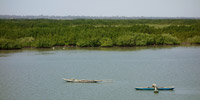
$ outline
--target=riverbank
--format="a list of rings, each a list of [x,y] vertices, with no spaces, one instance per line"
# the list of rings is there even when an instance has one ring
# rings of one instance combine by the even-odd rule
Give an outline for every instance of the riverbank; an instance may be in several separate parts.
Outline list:
[[[119,51],[136,50],[146,49],[153,48],[157,49],[162,48],[166,48],[181,47],[187,47],[200,46],[200,44],[192,44],[186,43],[188,44],[184,43],[179,44],[181,45],[156,45],[140,46],[120,46],[104,47],[86,47],[70,46],[56,46],[45,48],[28,47],[26,47],[18,49],[0,49],[0,51],[10,51],[15,50],[19,51],[24,50],[39,50],[43,51],[44,49],[44,51],[48,50],[52,51],[53,50],[99,50],[114,51],[112,50],[117,51],[115,50]]]
[[[15,41],[8,43],[3,41],[2,42],[0,38],[0,50],[12,50],[17,49],[32,48],[36,48],[40,49],[41,47],[41,49],[48,48],[46,49],[51,48],[53,49],[58,48],[63,48],[61,49],[70,48],[90,48],[97,47],[95,48],[101,47],[106,48],[121,47],[147,47],[151,46],[149,47],[154,46],[154,47],[159,46],[189,46],[200,45],[199,43],[195,43],[185,42],[180,43],[178,40],[177,43],[173,43],[173,41],[169,41],[163,44],[150,44],[148,45],[147,42],[144,44],[143,45],[139,44],[140,45],[132,44],[134,45],[125,44],[121,45],[123,44],[117,44],[105,45],[101,46],[103,45],[95,46],[88,46],[72,45],[61,45],[63,46],[57,45],[59,46],[54,45],[44,46],[38,47],[34,45],[32,46],[24,46],[24,48],[22,44],[15,44],[19,42],[13,42]]]

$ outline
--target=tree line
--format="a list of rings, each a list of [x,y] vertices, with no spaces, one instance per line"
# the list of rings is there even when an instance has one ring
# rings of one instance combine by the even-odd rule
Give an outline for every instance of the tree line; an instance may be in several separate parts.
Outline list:
[[[159,19],[155,20],[149,19],[127,20],[94,20],[90,19],[64,20],[35,19],[0,19],[0,49],[19,49],[25,47],[31,47],[44,48],[56,46],[68,46],[91,47],[95,47],[100,46],[104,47],[115,46],[135,46],[158,45],[177,45],[183,42],[186,42],[198,44],[200,43],[200,20],[194,19]],[[165,27],[157,28],[153,25],[168,25]]]

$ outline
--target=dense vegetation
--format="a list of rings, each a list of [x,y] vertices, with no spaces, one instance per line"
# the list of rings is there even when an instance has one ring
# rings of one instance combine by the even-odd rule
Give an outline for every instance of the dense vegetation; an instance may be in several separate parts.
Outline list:
[[[148,19],[128,20],[86,20],[82,19],[72,20],[58,20],[38,19],[34,20],[22,19],[15,20],[17,19],[10,20],[0,19],[0,49],[14,49],[26,47],[34,47],[43,48],[57,46],[70,46],[89,47],[93,47],[100,46],[104,47],[115,46],[134,46],[157,45],[172,45],[179,44],[185,42],[196,43],[200,44],[200,20],[194,19],[172,19],[152,20]]]

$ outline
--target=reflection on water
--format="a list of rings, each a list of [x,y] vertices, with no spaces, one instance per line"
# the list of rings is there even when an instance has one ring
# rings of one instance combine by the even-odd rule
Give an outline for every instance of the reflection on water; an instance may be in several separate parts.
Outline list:
[[[148,49],[156,50],[159,49],[170,49],[176,47],[181,47],[179,46],[172,46],[168,45],[170,46],[144,46],[128,47],[54,47],[54,49],[52,48],[28,48],[13,50],[0,50],[0,54],[16,53],[23,52],[27,50],[30,51],[30,50],[35,51],[39,51],[40,54],[42,51],[46,51],[44,52],[48,51],[63,50],[93,50],[108,51],[134,51]],[[198,46],[193,46],[196,47]],[[186,47],[185,45],[184,47]],[[191,47],[190,45],[189,47]],[[45,52],[44,54],[46,54]]]
[[[46,52],[41,52],[34,55],[51,55],[56,53]]]
[[[0,57],[7,57],[8,55],[1,54]]]

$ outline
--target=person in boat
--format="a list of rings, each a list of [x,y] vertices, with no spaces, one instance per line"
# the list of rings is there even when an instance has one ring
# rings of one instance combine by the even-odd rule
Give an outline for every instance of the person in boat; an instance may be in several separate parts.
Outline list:
[[[155,90],[154,89],[154,93],[159,93],[158,89],[156,85],[157,84],[152,84],[152,86]]]
[[[155,88],[157,87],[156,84],[152,84],[152,87]]]

